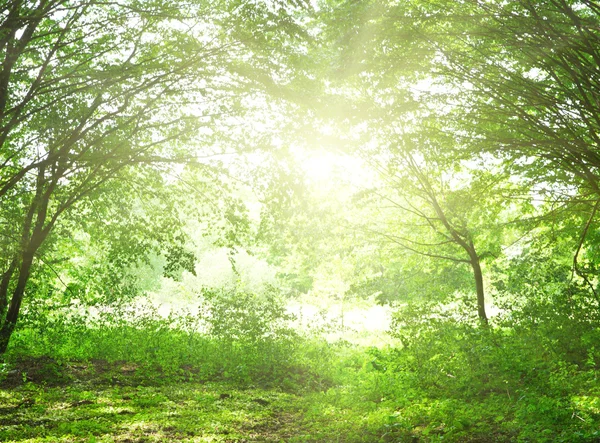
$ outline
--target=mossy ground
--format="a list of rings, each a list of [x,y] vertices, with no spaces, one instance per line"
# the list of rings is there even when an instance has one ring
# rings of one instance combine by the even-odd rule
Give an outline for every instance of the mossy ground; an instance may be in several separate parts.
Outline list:
[[[108,363],[103,361],[74,363],[60,365],[47,359],[20,362],[4,381],[0,393],[0,442],[163,442],[168,441],[201,442],[286,441],[298,436],[298,424],[303,416],[295,405],[295,394],[249,387],[241,389],[227,382],[206,382],[193,379],[193,375],[173,382],[161,379],[158,372],[153,375],[140,373],[139,368],[124,362]]]
[[[544,345],[534,341],[538,335],[516,334],[445,324],[404,348],[365,348],[347,343],[331,343],[301,339],[240,344],[206,337],[186,336],[165,327],[162,331],[160,352],[146,348],[155,328],[140,329],[134,336],[130,328],[113,329],[109,339],[99,340],[96,330],[87,330],[87,341],[74,333],[55,334],[58,340],[36,342],[38,335],[21,333],[12,352],[0,364],[0,442],[113,442],[122,443],[183,442],[372,443],[429,442],[482,443],[535,442],[596,443],[600,441],[600,381],[595,353],[582,354],[578,364],[546,351]],[[61,348],[59,337],[79,337],[78,347],[69,341]],[[118,346],[128,336],[128,354]],[[78,357],[81,349],[90,349],[88,358]]]
[[[48,357],[29,358],[12,362],[0,383],[0,441],[5,443],[80,442],[150,443],[155,442],[208,442],[237,443],[252,442],[326,443],[458,442],[597,442],[600,434],[600,392],[596,383],[589,384],[585,395],[577,397],[578,402],[565,409],[567,397],[549,397],[530,391],[532,397],[495,393],[461,399],[449,392],[440,393],[439,397],[430,397],[423,391],[407,389],[408,384],[394,388],[395,395],[387,398],[380,394],[393,388],[382,374],[357,369],[345,362],[345,376],[340,373],[338,381],[347,381],[320,389],[297,387],[293,389],[249,383],[222,378],[202,379],[201,372],[183,369],[179,375],[167,375],[158,368],[145,367],[126,361],[108,362],[104,360],[59,362]]]
[[[175,380],[162,379],[159,371],[151,373],[130,363],[101,361],[60,363],[47,358],[22,360],[9,372],[0,385],[0,442],[118,442],[122,443],[163,442],[265,442],[380,441],[379,437],[360,427],[343,412],[337,417],[327,417],[331,412],[316,411],[314,403],[320,401],[313,393],[284,392],[280,389],[249,386],[242,387],[230,381],[206,381],[195,379],[193,372],[185,374]],[[321,421],[332,426],[319,425]],[[317,413],[323,420],[314,418]]]

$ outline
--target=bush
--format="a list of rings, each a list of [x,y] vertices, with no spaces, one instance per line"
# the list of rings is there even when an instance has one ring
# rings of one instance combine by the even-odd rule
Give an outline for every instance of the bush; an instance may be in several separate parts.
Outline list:
[[[29,311],[15,332],[6,358],[49,357],[58,361],[102,359],[111,362],[121,361],[134,363],[138,373],[157,380],[178,377],[209,379],[227,379],[244,384],[276,385],[291,389],[319,386],[324,383],[323,376],[318,373],[325,366],[318,360],[306,359],[306,354],[311,347],[322,348],[327,346],[300,336],[290,326],[291,315],[286,312],[284,302],[275,289],[269,289],[260,295],[240,291],[202,290],[203,302],[199,315],[161,317],[155,308],[148,306],[118,305],[106,306],[92,314],[89,310]],[[314,355],[325,356],[324,352],[315,350]]]

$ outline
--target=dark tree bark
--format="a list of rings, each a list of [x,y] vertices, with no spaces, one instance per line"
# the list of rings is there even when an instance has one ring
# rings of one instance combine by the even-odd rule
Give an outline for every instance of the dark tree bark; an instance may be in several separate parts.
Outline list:
[[[6,316],[3,320],[0,330],[0,355],[2,355],[6,350],[11,337],[16,325],[21,306],[22,303],[26,285],[29,278],[34,256],[33,250],[29,250],[23,255],[23,259],[19,271],[19,277],[14,291],[11,300]]]
[[[480,263],[480,258],[471,242],[470,247],[468,252],[470,257],[470,264],[473,271],[476,289],[477,303],[478,316],[480,320],[484,323],[488,322],[485,306],[485,296],[483,280],[483,275]]]
[[[46,177],[46,168],[42,166],[38,170],[35,195],[32,200],[23,227],[21,250],[18,257],[11,264],[0,283],[0,323],[0,356],[6,351],[11,336],[15,328],[36,253],[48,235],[54,223],[47,223],[48,209],[52,193],[64,170],[63,168],[53,166],[51,176]],[[10,284],[12,277],[16,277],[9,305],[8,303]],[[13,275],[18,263],[18,274]]]

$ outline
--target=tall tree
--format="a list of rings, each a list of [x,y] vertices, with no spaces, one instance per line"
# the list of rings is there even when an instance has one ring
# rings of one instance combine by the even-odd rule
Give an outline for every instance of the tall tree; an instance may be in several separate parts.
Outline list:
[[[562,203],[572,198],[575,211],[587,206],[590,215],[582,224],[579,246],[574,244],[574,269],[582,275],[577,259],[597,217],[598,183],[597,135],[598,109],[597,99],[599,7],[593,2],[564,0],[489,2],[410,1],[391,4],[375,0],[368,2],[326,2],[322,15],[331,24],[326,30],[326,45],[331,68],[329,72],[330,90],[345,105],[338,122],[345,123],[346,145],[364,148],[406,143],[417,130],[421,135],[413,149],[429,161],[437,161],[436,156],[441,155],[446,159],[445,174],[452,174],[453,166],[486,155],[491,163],[502,162],[504,170],[501,176],[512,175],[510,183],[531,188],[519,196],[525,201],[549,195],[549,200]],[[511,206],[515,202],[499,188],[499,197],[493,196],[493,185],[489,194],[491,207]],[[413,167],[412,183],[427,185],[437,180]],[[382,156],[384,163],[407,162],[390,151]],[[429,199],[431,204],[445,200],[437,190],[438,197]],[[436,149],[429,148],[432,140],[443,140]],[[389,171],[386,165],[382,170],[385,176]]]
[[[553,200],[571,200],[573,211],[580,211],[582,201],[587,202],[588,218],[581,223],[579,241],[573,245],[573,270],[589,284],[593,277],[577,264],[580,253],[592,244],[590,227],[597,223],[600,175],[600,158],[598,152],[600,137],[600,104],[596,98],[600,85],[600,31],[600,7],[592,1],[549,0],[545,1],[516,0],[502,3],[464,3],[438,2],[427,11],[430,16],[420,15],[423,25],[415,38],[428,41],[440,58],[432,70],[446,86],[445,99],[451,111],[442,116],[446,129],[459,136],[466,152],[486,151],[505,161],[506,169],[529,177],[534,184],[534,192],[539,195],[542,190]]]
[[[3,253],[0,259],[0,354],[5,351],[17,321],[33,265],[41,249],[65,214],[82,208],[118,180],[131,180],[131,167],[191,163],[203,168],[211,168],[206,159],[231,147],[215,144],[214,135],[240,107],[246,96],[276,88],[283,57],[272,56],[272,48],[260,45],[266,33],[280,40],[300,35],[300,29],[291,17],[292,6],[275,3],[269,5],[238,2],[174,2],[126,0],[122,2],[51,0],[26,1],[10,0],[0,16],[0,216]],[[274,61],[268,64],[267,53]]]

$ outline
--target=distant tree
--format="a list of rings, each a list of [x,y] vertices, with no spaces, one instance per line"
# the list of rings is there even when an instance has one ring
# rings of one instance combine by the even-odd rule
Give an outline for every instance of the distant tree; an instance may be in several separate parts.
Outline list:
[[[453,165],[486,157],[497,165],[498,178],[511,175],[510,183],[519,185],[519,202],[547,199],[548,205],[537,204],[537,210],[548,209],[550,219],[558,206],[577,212],[588,211],[588,217],[581,219],[579,242],[573,245],[573,270],[593,285],[593,266],[578,266],[578,258],[593,250],[592,237],[597,220],[599,165],[598,148],[600,107],[596,98],[600,76],[599,69],[600,8],[592,1],[548,0],[515,0],[504,2],[454,2],[445,0],[427,1],[415,0],[393,4],[385,2],[325,2],[321,16],[329,25],[323,34],[323,54],[328,58],[332,116],[342,125],[347,149],[359,152],[369,147],[407,143],[416,131],[421,134],[412,150],[435,162],[439,156],[446,158],[445,174],[452,174]],[[440,183],[426,171],[414,170],[413,178],[406,182],[436,190],[428,196],[431,205],[445,200],[442,190],[433,185]],[[495,197],[493,176],[488,196],[492,207],[510,207],[516,201],[499,186]],[[392,154],[383,155],[382,176],[389,174],[388,164],[410,161]],[[487,202],[483,199],[464,209],[485,208]],[[525,223],[531,214],[530,208],[520,217]],[[427,141],[442,140],[432,150]],[[419,243],[417,236],[406,238]],[[439,204],[443,214],[449,209]],[[495,229],[489,225],[491,237]]]
[[[505,170],[528,178],[535,194],[544,196],[550,201],[566,204],[578,215],[583,209],[589,214],[580,221],[580,233],[573,245],[573,271],[589,284],[590,291],[594,293],[595,266],[579,266],[579,260],[587,249],[593,252],[595,239],[593,226],[597,225],[600,196],[600,103],[596,97],[600,86],[600,7],[593,1],[548,0],[544,1],[515,0],[501,3],[465,3],[441,2],[423,7],[416,39],[428,42],[437,54],[437,63],[432,66],[432,76],[447,87],[437,98],[446,102],[447,113],[440,116],[447,131],[453,132],[460,140],[465,155],[485,151],[504,161]]]

